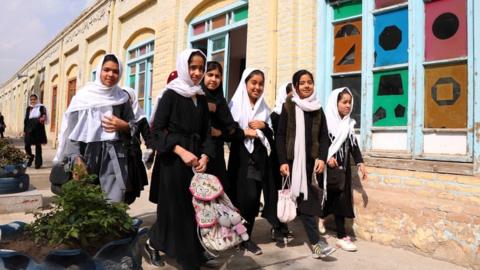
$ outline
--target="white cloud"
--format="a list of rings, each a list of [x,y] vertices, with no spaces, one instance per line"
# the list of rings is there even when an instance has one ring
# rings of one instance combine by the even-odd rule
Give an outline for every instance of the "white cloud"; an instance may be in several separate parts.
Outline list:
[[[97,0],[17,0],[13,1],[2,1],[2,8],[0,11],[0,36],[2,40],[0,43],[0,84],[10,78],[25,64],[33,57],[84,10],[88,6]]]

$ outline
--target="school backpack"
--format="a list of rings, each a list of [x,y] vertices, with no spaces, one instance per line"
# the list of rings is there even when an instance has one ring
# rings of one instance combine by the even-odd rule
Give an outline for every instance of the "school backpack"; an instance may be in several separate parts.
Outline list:
[[[195,212],[195,216],[197,224],[197,231],[200,242],[206,251],[213,256],[218,256],[218,253],[234,247],[244,241],[248,240],[248,232],[243,224],[246,222],[241,216],[233,205],[228,197],[225,193],[222,185],[217,177],[213,175],[200,173],[195,173],[190,184],[189,189],[193,196],[192,202]]]

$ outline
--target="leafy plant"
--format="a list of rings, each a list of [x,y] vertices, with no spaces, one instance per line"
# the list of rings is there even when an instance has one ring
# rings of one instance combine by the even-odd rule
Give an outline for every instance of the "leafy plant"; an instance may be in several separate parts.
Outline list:
[[[14,147],[10,141],[6,139],[0,139],[0,167],[2,167],[6,165],[24,163],[26,159],[26,154],[19,149]]]
[[[47,240],[49,244],[65,244],[71,246],[86,248],[103,244],[107,240],[117,239],[133,232],[132,218],[127,214],[128,205],[124,203],[112,203],[107,201],[99,185],[92,183],[97,179],[95,175],[82,176],[82,180],[73,180],[69,181],[62,186],[62,190],[63,194],[54,198],[53,205],[53,209],[45,213],[34,213],[35,221],[27,226],[27,233],[32,237],[35,242],[40,243]],[[79,169],[74,167],[74,171]]]

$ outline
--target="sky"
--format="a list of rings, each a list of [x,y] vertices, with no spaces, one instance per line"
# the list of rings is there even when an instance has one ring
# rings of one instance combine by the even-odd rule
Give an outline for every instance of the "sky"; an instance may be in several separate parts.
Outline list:
[[[12,77],[18,70],[38,53],[58,34],[89,6],[97,0],[2,0],[0,12],[0,85]]]

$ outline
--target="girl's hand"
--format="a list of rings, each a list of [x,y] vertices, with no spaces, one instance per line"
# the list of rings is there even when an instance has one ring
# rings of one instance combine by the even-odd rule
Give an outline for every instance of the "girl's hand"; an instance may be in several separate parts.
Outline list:
[[[335,158],[333,157],[331,157],[328,161],[327,163],[330,168],[334,168],[338,166],[338,164]]]
[[[316,174],[322,173],[325,167],[325,163],[324,161],[319,159],[315,159],[315,163],[314,168]]]
[[[216,112],[216,104],[214,103],[209,102],[208,104],[209,112]]]
[[[367,181],[368,177],[367,171],[365,165],[362,163],[360,163],[356,166],[358,166],[358,173],[361,180],[366,181]]]
[[[289,165],[285,163],[286,164],[282,164],[280,167],[280,173],[281,175],[286,177],[287,176],[289,175]]]
[[[102,120],[102,126],[105,130],[106,132],[129,131],[129,127],[128,122],[127,122],[117,117],[112,115],[113,116],[104,116]]]
[[[78,181],[82,179],[88,175],[87,168],[87,166],[83,160],[80,156],[76,156],[74,160],[74,169],[72,173],[72,179]]]
[[[244,131],[245,136],[248,138],[256,138],[257,136],[257,134],[255,130],[250,128],[246,128]]]
[[[211,127],[211,136],[214,137],[220,137],[222,134],[221,130]]]
[[[182,147],[177,145],[174,149],[174,153],[178,155],[182,160],[185,164],[186,166],[190,166],[189,167],[198,165],[198,158],[193,154]]]
[[[249,127],[252,129],[262,129],[266,127],[265,122],[258,120],[254,120],[249,122]]]
[[[201,157],[198,161],[198,165],[194,167],[194,168],[197,173],[204,173],[206,171],[207,167],[208,160],[208,156],[204,154],[203,153]]]

